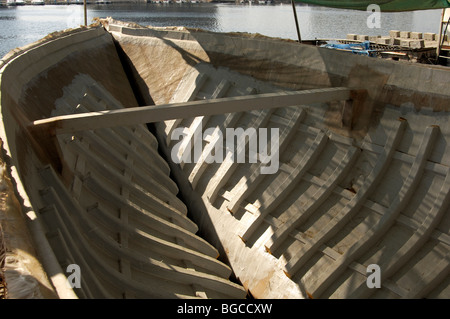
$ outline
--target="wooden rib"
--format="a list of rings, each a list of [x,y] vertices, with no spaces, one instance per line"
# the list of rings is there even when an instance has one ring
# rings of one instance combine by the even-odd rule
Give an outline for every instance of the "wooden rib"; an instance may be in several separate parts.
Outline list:
[[[128,224],[128,210],[124,209],[124,206],[117,209],[122,227],[117,232],[117,239],[122,248],[127,248],[129,241],[129,234],[125,230]],[[131,266],[130,261],[125,258],[118,256],[119,271],[129,280],[131,280]],[[82,187],[83,189],[82,182],[76,174],[75,174],[72,185],[72,193],[75,193],[74,198],[79,201],[81,197]],[[123,184],[127,184],[131,181],[131,176],[129,167],[133,167],[133,161],[132,157],[127,157],[127,165],[121,176],[124,179]],[[77,156],[76,164],[73,171],[85,174],[87,168],[85,158],[82,156]],[[136,298],[134,292],[124,288],[123,295],[126,298]],[[120,188],[121,195],[125,198],[128,198],[129,192],[127,188]],[[67,158],[67,148],[65,148],[65,158]],[[84,142],[80,142],[80,144],[87,144]],[[87,229],[92,228],[88,225]]]
[[[147,160],[147,161],[156,163],[158,168],[168,175],[169,175],[170,171],[169,165],[162,159],[158,152],[158,145],[146,144],[145,139],[141,139],[144,134],[141,134],[136,130],[129,129],[128,127],[116,127],[110,128],[98,129],[94,131],[96,134],[100,135],[113,137],[112,145],[119,143],[127,149],[133,149],[132,153],[136,153],[137,156]],[[117,140],[113,139],[117,136]],[[148,132],[150,135],[152,134]]]
[[[74,155],[78,155],[78,158],[87,160],[90,167],[105,176],[120,183],[120,185],[128,184],[124,179],[122,174],[123,170],[114,169],[109,162],[106,162],[89,149],[89,144],[85,141],[81,141],[77,139],[73,140],[69,138],[69,140],[62,142],[66,145],[64,151],[64,157],[67,158],[72,151]],[[129,185],[137,189],[146,190],[151,190],[152,194],[176,208],[185,215],[187,214],[187,208],[176,196],[176,195],[158,183],[148,174],[135,167],[133,167],[134,173],[132,178],[135,182],[130,181]],[[73,169],[80,172],[84,171],[77,168],[81,161],[77,160],[76,165]]]
[[[349,220],[358,210],[372,190],[376,185],[388,167],[393,154],[402,137],[406,124],[406,120],[397,120],[394,131],[390,133],[383,152],[371,172],[358,192],[336,216],[323,228],[317,233],[315,237],[306,243],[286,265],[286,272],[292,276],[316,253],[317,249],[339,231],[340,227],[346,224]]]
[[[158,153],[157,149],[148,148],[143,150],[137,143],[129,143],[119,135],[118,135],[110,129],[98,129],[93,132],[106,143],[109,144],[114,151],[120,154],[126,154],[127,161],[131,159],[136,165],[147,166],[152,166],[155,170],[159,170],[164,176],[169,176],[170,172],[170,168],[163,158]],[[135,140],[139,137],[135,136],[133,137]]]
[[[391,280],[387,279],[388,280],[383,280],[382,285],[386,287],[387,289],[400,296],[405,295],[405,293],[403,293],[404,289],[396,285]],[[342,255],[335,250],[325,245],[320,245],[319,249],[322,253],[332,259],[336,260]],[[366,276],[367,274],[367,267],[357,262],[353,261],[347,266],[352,270],[353,270],[361,275]],[[301,243],[305,243],[305,234],[297,230],[295,230],[288,234]],[[315,297],[317,296],[311,294]]]
[[[170,242],[159,238],[143,231],[136,227],[131,227],[125,224],[120,220],[107,213],[97,204],[92,206],[87,209],[87,213],[101,219],[102,223],[107,225],[108,229],[119,232],[126,232],[132,241],[133,240],[139,242],[150,251],[177,260],[185,260],[189,262],[197,268],[200,268],[209,273],[224,278],[228,278],[231,273],[231,269],[214,258],[218,255],[217,251],[213,251],[213,256],[207,255],[188,247],[182,247],[176,242]],[[86,220],[86,228],[95,228],[95,226],[88,220]],[[123,249],[128,247],[122,245]]]
[[[400,214],[397,219],[396,222],[414,231],[415,231],[419,228],[418,222],[413,219],[402,214]],[[364,202],[363,206],[371,210],[381,216],[385,214],[388,210],[388,208],[372,201],[368,199]],[[432,233],[431,237],[436,240],[450,246],[450,236],[437,230]],[[333,189],[333,193],[349,200],[353,197],[348,195],[349,191],[339,186],[337,186]],[[304,179],[320,187],[325,182],[317,177],[311,175],[305,174]],[[430,169],[429,164],[428,166],[429,160],[425,165],[426,170]],[[280,223],[276,225],[277,228],[281,227],[282,222],[277,222]],[[440,171],[435,173],[440,175]],[[444,178],[446,175],[444,173]]]
[[[409,217],[400,214],[396,221],[398,223],[406,227],[415,232],[419,227],[418,222]],[[382,286],[401,296],[408,296],[408,291],[396,285],[390,279],[383,279]],[[431,233],[430,238],[434,239],[444,245],[450,246],[450,236],[439,231],[435,230]],[[341,254],[326,245],[322,245],[320,249],[324,254],[337,261],[341,256]],[[347,266],[351,269],[364,276],[367,276],[366,267],[358,262],[353,261]],[[365,203],[365,206],[381,216],[386,214],[387,210],[384,206],[376,205],[373,202],[370,204]],[[301,232],[295,229],[289,235],[296,240],[304,244],[305,242],[305,235]],[[274,227],[279,228],[282,223],[275,218],[266,218],[266,222]],[[368,295],[354,294],[352,298],[362,297],[367,299]],[[365,283],[362,287],[367,290]]]
[[[89,106],[94,109],[91,111],[104,111],[113,110],[124,109],[124,106],[117,100],[112,96],[110,92],[97,83],[94,83],[86,89],[86,97],[97,97],[97,102],[95,103],[95,98],[87,99],[93,102],[95,104],[89,104]],[[124,136],[131,136],[133,141],[140,144],[145,149],[151,147],[157,147],[158,143],[156,138],[148,129],[142,122],[136,125],[117,127],[113,129]],[[139,140],[133,139],[134,135],[139,135]]]
[[[183,159],[187,156],[185,153],[189,154],[188,161],[190,164],[191,160],[195,163],[195,154],[190,154],[192,153],[192,149],[195,143],[203,143],[203,134],[202,136],[203,128],[203,121],[206,120],[207,122],[207,117],[199,116],[194,119],[191,125],[188,129],[187,135],[183,136],[177,155],[180,160],[180,166],[183,168],[186,162]]]
[[[94,131],[96,134],[118,151],[120,150],[123,154],[127,154],[127,157],[131,155],[138,162],[142,163],[146,166],[152,163],[155,168],[161,170],[163,174],[170,175],[170,170],[169,166],[157,152],[157,146],[153,142],[150,146],[145,144],[139,139],[143,135],[139,135],[136,128],[134,129],[127,127],[116,127],[114,128],[98,129]],[[85,104],[79,104],[77,110],[83,111],[84,110],[88,111],[93,109]],[[153,135],[149,132],[150,135]]]
[[[236,212],[241,203],[259,184],[266,175],[261,174],[260,169],[263,164],[261,163],[251,164],[249,171],[253,173],[248,177],[244,175],[234,187],[231,193],[231,199],[227,206],[228,210],[231,212]],[[299,123],[304,119],[306,112],[302,109],[295,109],[294,113],[282,131],[279,138],[281,142],[279,148],[279,153],[282,154],[295,134]]]
[[[301,160],[297,165],[281,184],[279,184],[275,190],[270,196],[252,216],[252,220],[248,228],[242,232],[240,236],[244,240],[248,240],[250,237],[263,221],[265,217],[269,215],[289,194],[296,186],[299,181],[314,163],[317,157],[326,145],[328,139],[327,135],[320,131],[319,131],[313,143]]]
[[[178,152],[178,157],[181,158],[183,153],[187,151],[190,153],[192,152],[192,149],[195,143],[202,143],[203,137],[202,133],[203,131],[202,126],[208,122],[210,116],[197,116],[193,121],[190,127],[189,126],[189,131],[188,135],[183,138],[183,141]],[[221,98],[224,95],[231,85],[229,81],[224,79],[219,84],[216,88],[211,97],[213,99]],[[184,161],[181,161],[180,165],[183,169],[185,163]],[[199,138],[195,135],[198,131],[200,134],[200,140],[197,139]],[[196,160],[194,158],[194,163]]]
[[[133,148],[133,153],[136,153],[137,156],[142,158],[149,162],[155,162],[158,168],[164,172],[165,174],[169,175],[170,171],[169,165],[164,161],[157,151],[158,147],[157,145],[153,146],[144,142],[142,138],[142,135],[135,131],[127,130],[126,127],[116,127],[114,128],[98,129],[94,131],[97,135],[117,136],[117,140],[113,140],[114,144],[119,143],[128,149]]]
[[[124,198],[119,196],[115,196],[111,193],[108,193],[104,196],[107,196],[111,203],[117,207],[126,207],[129,214],[140,220],[142,224],[147,226],[169,236],[173,236],[183,238],[188,243],[194,246],[203,253],[212,257],[217,257],[217,251],[211,245],[195,236],[193,231],[177,225],[167,218],[160,217],[159,215],[133,204],[128,198]]]
[[[106,104],[108,109],[118,109],[123,108],[123,106],[117,99],[112,96],[112,94],[101,85],[96,82],[93,83],[87,87],[86,92],[91,94],[96,97],[100,100],[103,100]]]
[[[219,134],[221,131],[221,127],[216,127],[213,132],[211,139],[204,149],[200,158],[196,163],[189,176],[189,180],[191,183],[193,188],[195,189],[200,179],[208,165],[206,161],[206,154],[211,154],[211,152],[215,147],[219,140],[222,136]],[[227,115],[227,116],[222,127],[225,129],[226,127],[233,126],[239,119],[242,113],[232,113]]]
[[[171,99],[171,103],[177,103],[181,102],[194,101],[198,93],[208,78],[207,74],[199,73],[195,72],[189,75],[189,79],[187,80],[190,86],[187,90],[182,90],[183,94],[182,96],[175,96]],[[167,136],[166,144],[170,146],[171,137],[173,130],[182,122],[183,118],[176,118],[165,121],[165,132]],[[185,82],[183,80],[180,84]]]
[[[145,210],[142,210],[134,206],[129,206],[130,201],[126,198],[122,196],[117,200],[111,201],[118,207],[127,207],[129,213],[138,216],[141,222],[158,231],[164,233],[169,236],[181,236],[186,242],[190,243],[200,251],[213,257],[217,257],[217,251],[210,245],[204,241],[199,242],[197,236],[193,236],[192,233],[186,231],[185,229],[156,216],[150,212]],[[129,185],[121,188],[132,193],[140,192],[145,196],[148,192],[148,191],[130,182],[126,181],[125,177],[110,169],[105,165],[98,162],[89,151],[85,154],[86,150],[79,142],[70,144],[81,154],[84,153],[87,157],[89,164],[100,172],[104,172],[103,176],[108,179],[119,185]],[[173,201],[179,202],[182,208],[181,213],[185,216],[187,211],[185,205],[172,194],[168,193],[159,194],[161,187],[155,186],[150,188],[149,188],[154,196],[164,202],[169,201],[169,203]],[[85,173],[87,172],[75,169],[74,172]],[[177,209],[177,205],[169,204],[176,209]],[[165,199],[169,195],[173,198]],[[114,197],[111,193],[109,198]]]
[[[426,163],[425,169],[440,175],[444,177],[446,176],[447,166],[440,163],[433,162],[428,160]],[[393,156],[393,158],[402,162],[412,165],[415,159],[415,156],[400,151],[396,151]],[[342,144],[352,146],[352,139],[350,138],[335,134],[336,133],[329,132],[330,136],[330,140],[335,141]],[[363,151],[367,150],[374,153],[381,154],[383,151],[383,147],[379,145],[371,143],[364,143],[361,147]]]
[[[402,214],[400,214],[396,222],[409,228],[414,231],[418,229],[418,222],[413,219]],[[381,216],[387,212],[388,208],[370,200],[366,200],[363,205],[365,207],[373,211]],[[433,238],[446,244],[450,246],[450,236],[437,230],[432,233]],[[337,195],[341,196],[349,200],[353,197],[349,193],[348,195],[349,191],[338,186],[332,191]],[[317,180],[314,184],[320,185]]]
[[[124,177],[118,171],[111,168],[109,164],[102,161],[94,153],[89,151],[86,145],[77,140],[69,142],[67,150],[75,154],[82,155],[87,161],[88,165],[102,175],[113,181],[119,185],[123,185],[127,184]],[[168,203],[177,209],[185,215],[187,214],[187,208],[177,196],[166,189],[166,188],[155,182],[154,178],[142,178],[135,183],[129,180],[129,184],[131,188],[146,192],[151,191],[152,194],[163,201]],[[65,153],[65,157],[69,154]],[[83,171],[77,170],[81,173]]]
[[[129,137],[137,135],[139,137],[138,141],[143,145],[149,148],[158,148],[158,143],[156,138],[148,129],[148,128],[142,125],[135,125],[137,126],[118,127],[114,128],[118,134]],[[96,99],[94,94],[89,87],[88,87],[81,103],[83,105],[91,112],[98,111],[102,111],[110,109],[118,109],[125,108],[120,103],[117,105],[107,104],[104,100],[100,100]]]
[[[73,264],[75,260],[80,261],[79,266],[83,269],[86,264],[85,264],[83,259],[79,259],[79,252],[71,250],[68,243],[63,234],[64,229],[61,230],[58,223],[58,215],[55,207],[52,203],[50,206],[46,206],[39,210],[39,213],[45,224],[48,230],[45,235],[53,251],[62,270],[66,270],[68,265]],[[87,267],[86,271],[80,279],[81,281],[81,289],[76,289],[76,296],[79,298],[94,298],[97,296],[102,296],[102,298],[113,298],[109,291],[104,288],[90,269]],[[69,237],[68,241],[73,241],[73,239]],[[44,190],[40,190],[39,195]]]
[[[172,138],[172,134],[174,130],[178,127],[183,120],[183,118],[179,118],[177,119],[171,119],[164,121],[164,122],[166,126],[166,133],[167,135],[166,140],[166,144],[169,145],[171,144]]]
[[[195,234],[198,230],[198,226],[194,223],[183,214],[174,208],[163,202],[149,193],[150,194],[142,194],[142,202],[149,208],[143,207],[141,208],[153,212],[159,216],[165,218],[167,221],[171,221],[177,225]],[[118,194],[112,192],[108,189],[90,172],[81,178],[84,184],[95,194],[108,201],[120,202],[122,197]],[[126,200],[127,205],[134,205],[141,207],[140,205],[135,204],[130,200]],[[127,185],[123,185],[123,187],[128,187]]]
[[[418,222],[413,219],[402,214],[401,213],[398,217],[396,222],[414,231],[418,229]],[[385,207],[368,199],[363,203],[363,206],[373,211],[381,216],[385,214],[389,209]],[[431,237],[437,240],[450,246],[450,236],[439,231],[435,230],[432,234]],[[351,192],[339,186],[337,186],[333,189],[333,193],[346,199],[350,201],[353,196],[348,194]],[[324,182],[324,181],[314,176],[305,173],[305,179],[314,184],[320,187]],[[440,168],[438,171],[433,170],[428,161],[425,165],[426,170],[431,170],[440,176],[442,172]],[[394,158],[398,159],[394,154]],[[281,227],[279,224],[277,227]],[[444,173],[444,178],[446,175]]]
[[[276,230],[272,236],[270,241],[265,246],[271,251],[275,251],[284,240],[288,237],[289,233],[311,216],[319,206],[323,204],[339,182],[344,178],[354,161],[360,153],[359,149],[354,147],[350,147],[343,159],[339,163],[336,168],[326,181],[323,182],[309,201],[309,205],[305,207],[301,206],[296,215],[297,216],[290,219]]]
[[[439,285],[442,281],[447,279],[450,275],[450,255],[447,251],[447,254],[441,258],[438,264],[434,264],[433,267],[422,276],[420,281],[413,287],[409,290],[407,294],[403,295],[406,299],[413,299],[423,298],[434,288]]]
[[[179,85],[170,101],[172,103],[191,101],[195,99],[198,93],[208,79],[208,75],[205,73],[200,73],[198,70],[194,69],[181,80]],[[187,88],[185,87],[187,82],[188,86]],[[178,89],[182,87],[184,89]]]
[[[416,252],[425,244],[434,233],[434,229],[437,225],[448,207],[450,200],[450,169],[447,167],[447,175],[445,180],[431,210],[424,220],[414,232],[410,239],[404,244],[392,258],[383,264],[379,265],[382,270],[383,277],[389,278],[405,264],[412,256]],[[366,298],[373,293],[364,283],[354,290],[350,297],[361,298]]]
[[[231,84],[228,80],[224,79],[219,83],[211,96],[212,99],[220,98],[224,96],[228,90],[230,88]]]
[[[416,157],[415,161],[411,167],[409,173],[398,194],[392,202],[388,210],[384,213],[379,221],[370,229],[351,247],[332,264],[332,266],[325,271],[319,276],[320,282],[313,288],[308,289],[315,297],[319,297],[345,270],[352,261],[360,257],[366,250],[380,239],[389,229],[396,220],[412,196],[421,178],[428,157],[433,147],[439,128],[435,127],[428,127],[424,135]],[[385,270],[383,267],[383,278],[386,278]]]
[[[419,227],[402,247],[398,251],[397,253],[384,264],[380,266],[384,277],[388,278],[390,277],[403,266],[404,266],[411,257],[428,241],[432,233],[437,226],[447,210],[450,203],[450,169],[448,169],[447,175],[439,193],[431,209],[425,219]]]
[[[95,242],[98,246],[103,248],[107,253],[118,256],[123,256],[128,259],[141,271],[145,272],[150,276],[149,279],[153,276],[182,285],[186,285],[197,284],[201,286],[234,298],[242,298],[245,294],[243,288],[222,278],[172,265],[138,254],[132,252],[127,249],[121,249],[120,245],[109,237],[93,229],[83,229],[84,235],[80,234],[78,225],[85,216],[82,212],[82,209],[72,200],[52,169],[48,167],[40,172],[47,184],[57,188],[50,193],[58,210],[65,218],[64,225],[68,226],[77,239],[77,245],[85,257],[89,258],[91,267],[103,270],[98,272],[98,275],[111,283],[133,291],[138,294],[150,295],[157,298],[188,297],[172,292],[164,291],[162,286],[155,287],[148,282],[134,281],[130,281],[116,270],[105,264],[91,248],[90,242]],[[91,239],[87,243],[87,238]]]
[[[88,140],[91,146],[97,149],[107,157],[109,161],[115,161],[123,169],[127,168],[127,162],[124,156],[118,156],[117,152],[113,149],[104,141],[91,131],[85,131],[79,134],[83,137],[81,138]],[[150,176],[156,180],[162,187],[164,187],[174,194],[178,194],[178,188],[176,184],[165,174],[162,171],[151,165],[146,165],[145,163],[141,163],[133,167],[134,175],[139,171],[143,172],[146,176]]]
[[[221,132],[221,127],[225,131],[227,127],[234,127],[237,122],[240,118],[244,112],[234,112],[226,115],[226,118],[222,125],[216,127],[212,135],[211,141],[205,147],[199,160],[196,162],[194,167],[190,173],[188,178],[194,190],[201,177],[208,165],[205,160],[206,160],[206,154],[211,154],[211,152],[214,148],[220,137],[219,132]],[[252,88],[248,88],[247,91],[249,95],[254,94],[255,90]]]
[[[205,299],[208,299],[208,297],[204,289],[200,286],[194,283],[195,284],[191,284],[191,285],[195,292],[195,296]],[[194,265],[189,261],[185,260],[181,260],[181,264],[182,264],[186,267],[184,268],[194,269]],[[177,238],[176,241],[177,244],[183,247],[185,247],[186,246],[184,241],[181,239]]]
[[[66,225],[55,206],[53,202],[51,206],[47,206],[40,210],[40,213],[44,219],[45,223],[54,230],[50,233],[45,234],[49,239],[55,252],[61,251],[54,245],[62,246],[65,255],[69,256],[70,262],[78,264],[83,271],[81,288],[86,295],[90,295],[95,298],[115,298],[110,293],[108,289],[104,288],[100,281],[98,280],[97,275],[93,272],[86,259],[87,256],[85,255],[78,245],[78,238],[72,235],[67,226],[71,229],[71,225]],[[47,189],[40,192],[41,197],[51,190]],[[58,260],[61,260],[61,255],[57,254]],[[57,239],[52,237],[57,236]]]
[[[230,158],[237,155],[242,150],[237,147],[242,147],[245,153],[249,140],[250,139],[245,139],[244,143],[238,141],[238,146],[235,145],[235,149],[227,153],[217,172],[208,184],[205,192],[210,202],[213,203],[217,197],[218,193],[223,185],[227,182],[229,178],[236,169],[238,164]],[[267,110],[262,110],[257,117],[247,124],[249,128],[253,127],[257,129],[266,125],[274,109],[269,109]]]
[[[204,240],[193,233],[187,230],[148,211],[144,210],[132,205],[125,206],[128,202],[124,199],[120,202],[126,208],[130,216],[136,220],[139,220],[143,226],[147,227],[167,236],[169,238],[173,238],[175,243],[176,240],[182,240],[186,245],[186,247],[195,248],[199,253],[212,258],[217,258],[218,252],[214,247]],[[87,208],[87,212],[91,213],[95,212],[97,219],[104,218],[99,216],[107,215],[106,210],[101,203],[97,203]]]
[[[126,258],[134,263],[139,264],[140,270],[145,270],[144,265],[155,270],[164,270],[158,269],[157,262],[149,258],[143,258],[140,255],[130,252],[126,249],[121,249],[120,245],[109,237],[105,235],[95,228],[91,228],[81,227],[79,220],[83,218],[83,214],[72,214],[82,211],[73,208],[69,211],[70,203],[59,197],[61,193],[57,193],[53,188],[49,188],[41,195],[48,200],[56,205],[59,217],[58,222],[59,227],[68,227],[64,238],[73,238],[73,242],[72,249],[80,250],[80,257],[74,261],[78,264],[84,257],[90,261],[82,268],[86,270],[91,269],[102,270],[96,272],[94,276],[99,277],[113,285],[123,292],[130,291],[155,298],[170,298],[177,297],[176,293],[166,291],[160,287],[154,287],[148,282],[138,282],[132,280],[112,267],[101,259],[92,247],[92,243],[101,248],[105,252],[114,256],[121,256]],[[160,274],[155,276],[169,279],[167,275],[165,276]],[[83,228],[83,232],[79,231]]]
[[[165,202],[174,202],[179,203],[182,208],[181,212],[185,216],[187,211],[185,205],[173,194],[166,192],[160,194],[161,187],[156,186],[151,187],[146,190],[126,180],[126,178],[115,171],[108,168],[108,166],[100,162],[89,152],[78,142],[74,142],[70,145],[75,148],[75,152],[79,154],[84,154],[88,160],[90,166],[98,169],[106,179],[108,179],[119,185],[129,185],[125,187],[122,187],[122,191],[126,191],[128,193],[141,193],[144,197],[151,189],[152,194],[162,201]],[[152,228],[169,236],[181,236],[186,242],[190,243],[200,251],[213,257],[217,257],[217,250],[205,242],[199,242],[197,237],[183,229],[156,216],[149,212],[145,214],[141,211],[134,207],[130,207],[126,204],[129,203],[128,197],[122,196],[123,197],[119,202],[115,202],[117,207],[128,207],[129,213],[137,215],[142,222]],[[73,171],[86,174],[86,170],[78,170],[76,169]],[[172,206],[177,209],[177,205],[169,204]],[[166,197],[170,195],[170,199]],[[148,182],[152,180],[151,178]]]
[[[162,171],[166,175],[170,175],[170,170],[169,166],[157,152],[157,145],[153,146],[146,145],[141,142],[138,135],[137,130],[125,127],[116,127],[114,128],[103,128],[95,130],[94,133],[103,139],[107,143],[111,145],[117,152],[121,152],[127,156],[127,160],[130,160],[130,156],[137,162],[144,163],[144,166],[151,164],[156,168]],[[78,105],[78,110],[88,110],[84,103]]]
[[[158,149],[158,145],[150,144],[146,143],[145,139],[142,139],[143,135],[148,135],[145,133],[140,133],[136,130],[126,129],[128,127],[117,127],[110,129],[104,129],[107,130],[111,130],[117,135],[121,137],[126,143],[126,144],[135,146],[139,152],[141,154],[147,158],[156,157],[161,158],[157,151]],[[168,163],[164,164],[160,163],[162,169],[167,172],[170,171]],[[150,132],[147,133],[153,136]]]
[[[202,115],[213,115],[254,110],[260,110],[277,108],[303,104],[322,103],[337,100],[346,100],[350,98],[351,90],[347,88],[337,87],[330,88],[296,91],[291,91],[225,98],[210,100],[194,101],[162,105],[125,108],[121,109],[68,115],[39,120],[30,123],[30,129],[38,128],[48,130],[56,134],[71,133],[78,131],[90,130],[105,127],[123,126],[159,122],[171,119],[190,118]]]

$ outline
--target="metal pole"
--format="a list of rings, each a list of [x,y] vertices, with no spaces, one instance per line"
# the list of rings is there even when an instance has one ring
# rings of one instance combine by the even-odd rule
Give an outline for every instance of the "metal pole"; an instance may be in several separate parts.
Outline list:
[[[296,26],[296,29],[298,37],[298,42],[302,43],[301,36],[297,16],[294,0],[291,0],[291,2],[293,10]]]
[[[84,0],[83,5],[84,3],[84,25],[87,26],[87,0]]]

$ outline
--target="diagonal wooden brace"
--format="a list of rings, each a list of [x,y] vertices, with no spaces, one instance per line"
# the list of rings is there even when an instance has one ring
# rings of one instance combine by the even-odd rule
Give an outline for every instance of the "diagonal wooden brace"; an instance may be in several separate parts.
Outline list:
[[[70,133],[78,131],[110,127],[133,125],[159,122],[171,119],[190,118],[198,116],[205,116],[248,111],[318,103],[351,99],[353,90],[345,87],[335,87],[297,91],[290,91],[235,97],[206,100],[160,105],[136,107],[66,115],[53,117],[32,122],[29,128],[47,130],[55,134]]]

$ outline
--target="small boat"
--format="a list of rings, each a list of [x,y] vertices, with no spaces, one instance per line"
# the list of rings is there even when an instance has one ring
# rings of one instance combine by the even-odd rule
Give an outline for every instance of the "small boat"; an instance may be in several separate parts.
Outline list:
[[[33,5],[45,5],[45,1],[43,0],[32,0],[31,3]]]
[[[29,292],[48,298],[245,298],[248,294],[255,298],[450,298],[450,68],[378,59],[280,39],[236,33],[220,33],[176,27],[155,28],[105,19],[99,25],[69,30],[9,53],[0,63],[0,110],[3,121],[0,129],[8,197],[14,206],[8,216],[5,238],[30,234],[25,248],[9,247],[11,254],[28,266]],[[6,267],[23,267],[7,262]]]

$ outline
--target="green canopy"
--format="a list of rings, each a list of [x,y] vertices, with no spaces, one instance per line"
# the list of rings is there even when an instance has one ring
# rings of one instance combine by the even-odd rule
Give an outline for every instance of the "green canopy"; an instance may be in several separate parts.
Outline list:
[[[380,6],[382,12],[388,12],[407,11],[431,9],[450,8],[450,0],[383,0],[379,1],[371,0],[294,0],[295,2],[311,4],[322,6],[346,9],[362,10],[366,11],[369,5],[376,4]]]

